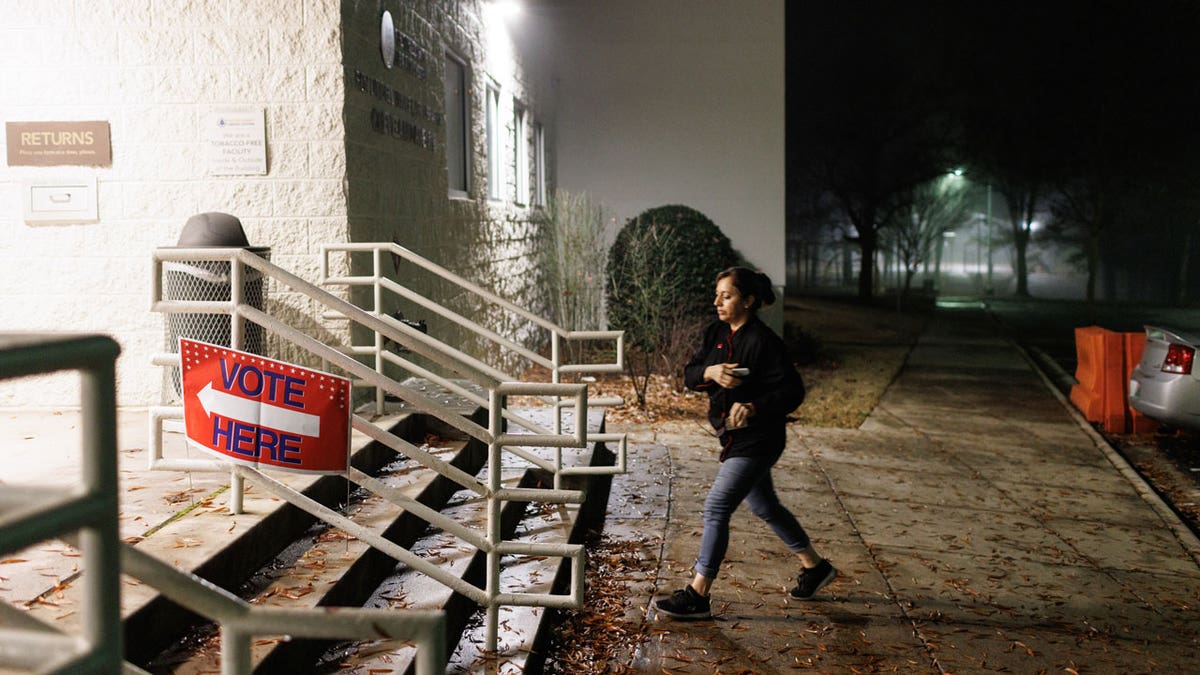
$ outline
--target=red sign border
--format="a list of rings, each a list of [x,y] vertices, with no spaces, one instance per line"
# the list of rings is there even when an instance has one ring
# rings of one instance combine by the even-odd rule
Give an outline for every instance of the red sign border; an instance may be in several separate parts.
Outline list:
[[[295,468],[243,459],[222,453],[191,438],[186,428],[187,412],[187,399],[183,384],[184,379],[182,363],[180,367],[180,393],[184,410],[184,438],[188,447],[196,449],[222,461],[258,470],[273,470],[302,475],[344,475],[350,468],[351,443],[353,431],[353,416],[354,412],[352,403],[353,381],[346,377],[237,349],[227,346],[180,336],[177,341],[178,354],[182,355],[184,341],[242,355],[251,358],[269,362],[325,376],[344,385],[347,391],[347,417],[345,445],[346,449],[346,468],[338,470],[326,470]]]

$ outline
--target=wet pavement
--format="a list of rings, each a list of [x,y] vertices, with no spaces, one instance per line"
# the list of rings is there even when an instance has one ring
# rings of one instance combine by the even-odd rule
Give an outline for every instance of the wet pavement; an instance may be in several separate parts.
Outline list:
[[[792,427],[787,451],[774,471],[777,490],[842,576],[811,602],[794,601],[787,594],[797,571],[793,558],[765,525],[741,508],[732,523],[730,555],[713,589],[713,621],[679,622],[656,617],[650,601],[687,583],[699,547],[703,498],[717,468],[715,442],[692,422],[632,431],[643,463],[615,482],[609,522],[610,536],[638,537],[647,556],[659,555],[658,578],[633,580],[629,588],[650,639],[627,663],[636,672],[933,672],[1191,672],[1200,638],[1200,542],[980,310],[939,310],[874,412],[858,430]]]

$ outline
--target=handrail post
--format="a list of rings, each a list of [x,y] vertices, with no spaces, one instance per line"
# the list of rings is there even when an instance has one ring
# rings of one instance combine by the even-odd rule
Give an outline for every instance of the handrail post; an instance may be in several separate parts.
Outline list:
[[[424,630],[416,655],[416,675],[439,675],[444,672],[446,663],[444,656],[445,650],[445,631],[439,625],[436,630]]]
[[[383,316],[383,289],[381,280],[382,272],[382,249],[378,246],[373,249],[373,293],[374,311],[377,316]],[[374,345],[375,367],[377,372],[384,375],[384,361],[383,357],[384,345],[384,335],[374,330]],[[377,386],[375,390],[376,406],[376,415],[384,415],[385,407],[385,392]]]
[[[124,642],[120,608],[121,592],[118,505],[118,466],[116,384],[116,361],[121,349],[109,336],[49,334],[0,334],[0,380],[71,370],[79,372],[81,424],[78,485],[65,488],[36,487],[34,491],[44,494],[45,502],[35,499],[28,509],[15,514],[5,511],[5,526],[0,528],[0,556],[59,537],[78,547],[83,557],[82,566],[86,571],[80,582],[80,635],[70,635],[33,618],[11,619],[12,610],[0,622],[6,629],[5,644],[0,645],[0,661],[5,667],[30,663],[39,668],[65,672],[70,669],[101,673],[120,672]],[[27,491],[13,485],[14,497],[19,497]],[[11,487],[0,483],[0,493],[6,493]]]
[[[551,331],[551,357],[553,365],[551,374],[552,378],[552,383],[556,384],[560,382],[560,334],[556,331]]]
[[[235,256],[230,258],[230,280],[231,294],[230,299],[232,307],[231,320],[230,347],[236,350],[244,350],[244,334],[245,320],[238,310],[243,303],[243,283],[244,271],[241,261]]]
[[[250,643],[250,637],[243,628],[227,625],[221,625],[221,639],[220,656],[222,673],[251,673],[252,661]]]
[[[244,268],[238,256],[231,256],[230,261],[230,296],[233,310],[230,317],[230,348],[237,350],[244,350],[244,337],[245,319],[239,310],[243,303],[243,286]],[[230,513],[234,515],[243,514],[244,494],[245,481],[243,477],[231,468],[230,475],[230,494],[228,502]]]
[[[116,437],[115,360],[101,360],[84,370],[81,377],[83,446],[83,478],[91,497],[104,504],[103,511],[92,516],[92,523],[80,531],[80,544],[89,573],[82,577],[84,599],[82,605],[84,637],[89,645],[101,647],[119,659],[123,651],[123,635],[120,611],[120,563],[119,546],[117,458],[119,454]]]
[[[499,579],[500,575],[500,544],[502,537],[501,523],[502,505],[498,495],[502,486],[501,459],[502,450],[499,439],[502,434],[503,404],[504,397],[498,388],[492,388],[489,393],[489,428],[492,438],[489,444],[488,471],[488,480],[487,539],[488,543],[486,581],[485,592],[487,597],[486,616],[486,637],[485,648],[492,656],[496,656],[498,645],[499,608],[495,600],[500,591]]]
[[[551,358],[553,365],[551,374],[552,378],[552,383],[556,384],[560,383],[561,353],[560,335],[558,331],[551,330]],[[554,489],[562,489],[562,447],[554,447]],[[562,433],[562,408],[559,404],[562,397],[557,395],[553,397],[554,403],[554,424],[553,431],[557,435]]]

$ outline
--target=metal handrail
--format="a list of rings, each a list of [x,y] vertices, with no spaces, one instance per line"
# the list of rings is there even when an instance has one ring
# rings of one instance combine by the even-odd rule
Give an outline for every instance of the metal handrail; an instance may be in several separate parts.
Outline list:
[[[322,244],[320,251],[320,280],[323,285],[368,286],[375,288],[373,313],[381,313],[383,291],[388,291],[450,321],[487,340],[551,371],[552,382],[561,382],[563,373],[577,374],[619,372],[624,370],[624,331],[573,331],[564,329],[518,305],[466,279],[394,242],[373,243]],[[420,295],[386,276],[383,264],[384,252],[419,267],[496,307],[520,317],[547,332],[550,337],[552,355],[548,358],[492,331],[449,309]],[[613,363],[589,364],[563,364],[560,346],[562,340],[571,341],[613,340],[616,359]],[[340,276],[330,274],[330,253],[368,252],[372,254],[372,275]],[[620,405],[621,399],[592,401],[592,405]]]
[[[0,555],[20,550],[37,542],[78,531],[83,565],[89,572],[81,577],[84,599],[80,607],[82,636],[68,636],[46,625],[44,630],[29,623],[0,633],[0,664],[22,665],[25,659],[34,658],[36,667],[52,666],[56,672],[119,672],[123,654],[123,632],[120,615],[120,601],[115,362],[121,348],[107,336],[0,334],[0,380],[72,369],[81,372],[82,438],[82,486],[74,489],[42,488],[43,497],[33,507],[23,507],[11,497],[27,497],[28,489],[15,494],[12,487],[0,483],[0,493],[11,495],[0,509]]]
[[[445,613],[440,610],[394,610],[328,607],[297,609],[256,606],[198,576],[183,572],[127,544],[121,548],[121,564],[124,571],[159,590],[163,595],[187,608],[221,625],[221,673],[236,675],[252,672],[251,644],[254,636],[283,634],[293,637],[329,639],[369,639],[394,638],[412,641],[417,645],[416,670],[421,675],[445,672]]]
[[[550,370],[552,384],[561,382],[564,374],[620,372],[624,370],[624,331],[569,331],[411,251],[395,242],[325,244],[320,247],[320,283],[345,287],[364,286],[372,288],[370,313],[392,322],[414,340],[429,340],[419,332],[383,314],[384,293],[389,292],[445,319],[498,346]],[[419,294],[388,277],[384,271],[383,259],[385,253],[410,263],[461,289],[491,305],[518,316],[549,333],[551,352],[549,359]],[[613,340],[616,359],[613,363],[591,364],[563,364],[561,342]],[[385,349],[386,340],[377,332],[371,345],[355,345],[348,349],[354,353],[374,358],[377,369],[382,372],[385,363],[393,363],[425,378],[433,374],[409,360],[403,359]],[[624,473],[627,445],[622,435],[608,438],[619,442],[618,462],[615,467],[562,467],[562,452],[556,449],[552,466],[555,488],[561,487],[564,476],[583,473],[600,474]],[[371,275],[339,276],[330,274],[330,256],[334,253],[371,253]],[[589,400],[592,407],[614,406],[624,404],[619,396]],[[386,395],[384,391],[376,388],[376,414],[383,414]],[[513,381],[519,379],[496,369],[484,367],[500,381]],[[563,420],[560,411],[555,411],[552,434],[562,433]],[[558,408],[571,403],[553,397],[541,397],[543,401]],[[438,382],[475,401],[470,393],[454,389],[451,383]],[[326,318],[346,318],[335,310]]]
[[[123,627],[120,610],[121,572],[140,579],[174,601],[221,624],[221,673],[240,675],[251,671],[251,639],[256,635],[282,634],[297,637],[336,639],[361,639],[391,637],[412,641],[417,645],[416,670],[422,675],[445,672],[445,612],[408,610],[402,612],[355,608],[327,608],[295,610],[254,606],[196,575],[183,572],[119,539],[115,385],[115,360],[120,348],[110,338],[99,336],[17,336],[0,334],[0,380],[76,368],[83,373],[83,489],[63,489],[0,484],[0,555],[49,539],[62,538],[81,550],[87,574],[81,576],[84,598],[81,604],[83,634],[79,639],[2,602],[0,609],[0,665],[62,673],[143,673],[147,672],[123,661]]]
[[[589,441],[586,427],[587,389],[583,384],[505,382],[503,373],[393,320],[359,308],[244,249],[158,249],[153,256],[152,310],[167,313],[204,313],[230,315],[230,347],[240,348],[248,321],[352,375],[358,381],[395,397],[488,445],[489,474],[486,484],[356,415],[352,419],[353,428],[486,498],[488,509],[487,532],[477,536],[460,524],[444,528],[461,532],[487,556],[487,586],[482,590],[445,572],[416,555],[253,469],[207,460],[168,460],[162,456],[161,430],[151,429],[150,468],[186,468],[190,470],[229,470],[231,477],[230,513],[241,511],[241,496],[246,479],[335,526],[486,607],[488,618],[487,650],[496,651],[500,605],[528,605],[548,607],[580,607],[583,599],[584,548],[574,544],[526,544],[504,541],[499,528],[502,502],[515,500],[554,503],[582,503],[582,492],[561,489],[562,467],[561,447],[584,447]],[[247,267],[293,291],[303,294],[336,314],[374,331],[377,348],[389,339],[484,387],[489,395],[486,399],[468,391],[469,398],[490,411],[486,429],[432,398],[383,374],[382,355],[377,353],[374,369],[352,357],[357,352],[330,346],[244,302],[242,283]],[[500,593],[499,572],[501,556],[514,553],[571,558],[570,594]],[[164,263],[216,261],[229,262],[230,300],[226,301],[167,300],[162,297]],[[577,424],[573,434],[561,433],[561,414],[556,414],[555,430],[549,430],[508,410],[504,402],[509,395],[537,396],[574,405]],[[501,455],[508,451],[555,473],[555,489],[505,489],[500,477]],[[395,495],[352,471],[346,477],[386,499]],[[524,445],[556,448],[553,462],[521,449]],[[179,414],[165,407],[152,410],[152,424]],[[178,366],[178,354],[156,354],[154,363]],[[507,433],[512,422],[529,433]],[[448,525],[441,516],[432,516],[429,523]],[[620,467],[624,469],[625,444],[622,440]]]

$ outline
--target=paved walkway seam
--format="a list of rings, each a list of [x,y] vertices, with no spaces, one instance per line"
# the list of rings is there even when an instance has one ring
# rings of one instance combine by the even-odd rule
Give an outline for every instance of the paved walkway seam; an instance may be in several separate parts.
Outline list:
[[[803,438],[796,427],[792,427],[791,432],[800,438],[805,449],[825,480],[844,517],[849,521],[854,533],[871,559],[872,566],[880,576],[887,589],[891,601],[911,627],[913,636],[920,642],[933,667],[940,673],[945,674],[949,671],[942,667],[937,656],[937,651],[929,638],[922,633],[918,622],[908,611],[900,599],[900,594],[894,586],[884,566],[879,559],[875,547],[866,540],[852,512],[846,505],[835,483],[820,460],[819,454],[813,452],[807,443],[803,443]]]

